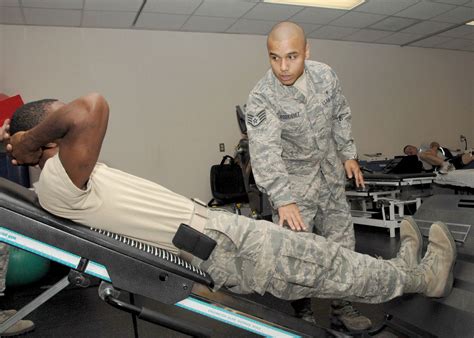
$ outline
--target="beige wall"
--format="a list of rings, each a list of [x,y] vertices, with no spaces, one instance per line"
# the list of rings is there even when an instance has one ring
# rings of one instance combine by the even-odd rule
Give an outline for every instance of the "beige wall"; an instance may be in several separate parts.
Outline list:
[[[210,199],[209,168],[224,155],[218,151],[218,143],[225,142],[227,152],[232,154],[239,137],[234,105],[245,103],[248,93],[267,68],[264,36],[257,36],[170,32],[40,27],[0,26],[1,48],[0,90],[10,94],[21,93],[26,100],[54,97],[67,101],[91,91],[102,92],[108,100],[112,111],[110,124],[101,159],[113,166],[159,182],[178,192],[206,200]],[[382,152],[388,156],[396,155],[405,143],[419,143],[436,138],[442,143],[457,147],[461,132],[474,142],[474,113],[472,76],[474,65],[472,53],[329,41],[310,40],[312,58],[328,63],[337,71],[353,111],[353,129],[360,153]]]

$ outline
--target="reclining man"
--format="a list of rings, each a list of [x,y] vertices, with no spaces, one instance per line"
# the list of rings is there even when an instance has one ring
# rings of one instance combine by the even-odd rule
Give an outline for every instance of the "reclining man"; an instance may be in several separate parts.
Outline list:
[[[445,147],[441,147],[439,143],[434,141],[429,144],[429,149],[425,149],[428,147],[422,145],[419,149],[412,145],[406,145],[403,149],[404,155],[418,155],[419,159],[423,162],[423,166],[425,170],[431,171],[436,167],[441,174],[446,174],[450,171],[463,168],[470,164],[474,159],[473,155],[471,151],[456,155],[453,155],[449,149]]]
[[[177,248],[172,245],[172,239],[180,223],[186,223],[215,240],[217,244],[207,261],[192,257],[192,263],[208,272],[215,282],[215,290],[224,286],[236,293],[270,293],[282,299],[299,299],[307,297],[339,298],[368,303],[384,302],[406,293],[421,293],[429,297],[444,297],[452,288],[452,271],[456,255],[455,243],[446,227],[440,223],[434,223],[430,229],[428,251],[420,262],[422,238],[413,220],[403,220],[401,228],[401,248],[396,258],[389,260],[378,259],[349,250],[318,235],[291,231],[266,221],[259,221],[220,210],[208,209],[157,184],[108,167],[97,162],[108,123],[109,109],[106,100],[98,94],[90,94],[66,104],[53,100],[43,100],[30,103],[16,111],[10,125],[11,138],[7,147],[15,164],[41,165],[42,171],[36,190],[41,206],[53,214],[70,219],[88,226],[114,232],[176,252]]]

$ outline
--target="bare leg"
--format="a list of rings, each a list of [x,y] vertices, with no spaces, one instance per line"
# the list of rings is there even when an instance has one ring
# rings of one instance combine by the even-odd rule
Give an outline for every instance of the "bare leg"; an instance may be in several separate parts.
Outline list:
[[[464,153],[462,156],[462,161],[464,165],[467,165],[474,160],[474,156],[473,156],[472,152],[468,152],[470,153]]]

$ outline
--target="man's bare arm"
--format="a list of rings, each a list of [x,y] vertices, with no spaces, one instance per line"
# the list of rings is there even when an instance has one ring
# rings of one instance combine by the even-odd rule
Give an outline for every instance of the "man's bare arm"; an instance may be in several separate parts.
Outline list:
[[[93,93],[79,98],[50,113],[39,125],[24,133],[17,133],[11,137],[9,149],[17,164],[33,164],[38,161],[48,144],[59,143],[59,157],[69,177],[77,187],[83,188],[87,182],[98,158],[106,131],[108,122],[109,108],[105,99],[101,95]]]

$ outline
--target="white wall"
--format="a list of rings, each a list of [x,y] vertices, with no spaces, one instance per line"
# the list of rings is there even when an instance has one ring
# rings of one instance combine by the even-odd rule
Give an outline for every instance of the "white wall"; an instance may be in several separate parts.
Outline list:
[[[257,36],[172,32],[44,27],[0,26],[3,31],[3,67],[0,72],[4,78],[3,90],[8,94],[21,93],[27,101],[47,97],[56,97],[66,101],[91,91],[99,91],[108,99],[112,113],[101,159],[113,166],[159,182],[180,193],[206,200],[210,199],[209,168],[220,160],[223,154],[218,152],[218,143],[225,142],[227,153],[231,153],[239,138],[234,106],[245,103],[248,93],[268,67],[264,36]],[[337,71],[353,111],[353,131],[361,154],[380,151],[389,156],[399,153],[405,143],[418,143],[435,139],[445,144],[457,147],[460,132],[474,142],[474,113],[472,76],[474,65],[472,53],[330,41],[310,40],[312,58],[328,63]]]

